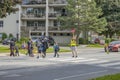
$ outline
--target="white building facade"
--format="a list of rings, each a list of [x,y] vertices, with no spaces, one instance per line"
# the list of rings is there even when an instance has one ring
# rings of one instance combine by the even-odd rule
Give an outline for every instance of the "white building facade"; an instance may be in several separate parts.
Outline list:
[[[72,36],[71,32],[67,30],[63,29],[64,30],[60,30],[60,23],[57,18],[57,16],[61,16],[64,15],[65,11],[64,7],[68,4],[67,3],[66,0],[23,0],[23,2],[21,6],[21,36],[26,37],[38,37],[44,34],[47,36],[52,36],[55,40],[56,41],[59,43],[69,43]]]
[[[2,33],[6,33],[8,37],[9,35],[10,34],[11,34],[15,37],[17,38],[18,36],[20,39],[20,22],[19,24],[20,20],[20,13],[19,15],[20,11],[15,12],[17,13],[12,13],[9,15],[8,15],[4,18],[0,18],[0,35]],[[20,6],[17,5],[18,9]]]

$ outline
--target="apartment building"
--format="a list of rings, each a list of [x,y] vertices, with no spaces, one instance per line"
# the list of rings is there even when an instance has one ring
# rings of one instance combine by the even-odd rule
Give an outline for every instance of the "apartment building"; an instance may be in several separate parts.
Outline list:
[[[56,41],[59,43],[69,43],[70,39],[71,39],[72,35],[70,32],[70,31],[63,29],[65,30],[61,30],[60,27],[61,27],[60,23],[57,18],[58,16],[62,16],[65,15],[65,10],[64,8],[67,4],[66,0],[23,0],[23,2],[21,6],[21,22],[20,20],[21,27],[21,31],[20,29],[21,33],[20,32],[21,36],[25,37],[29,37],[33,38],[34,37],[38,37],[44,34],[47,36],[52,36],[55,40]]]
[[[19,35],[20,31],[20,22],[19,24],[20,18],[20,11],[18,11],[14,14],[15,13],[10,13],[12,14],[8,15],[4,18],[0,18],[0,39],[2,37],[2,33],[6,33],[9,37],[9,34],[12,34],[14,37],[19,38],[20,38],[20,33]],[[20,5],[15,6],[18,8],[20,8]]]

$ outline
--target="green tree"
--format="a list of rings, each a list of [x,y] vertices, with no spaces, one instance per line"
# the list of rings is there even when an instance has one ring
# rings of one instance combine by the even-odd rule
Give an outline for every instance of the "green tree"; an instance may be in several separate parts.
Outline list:
[[[8,37],[11,38],[13,38],[13,34],[10,33]]]
[[[101,8],[96,6],[96,4],[94,0],[66,0],[68,1],[68,5],[65,8],[67,12],[67,16],[60,16],[58,19],[60,20],[61,24],[64,28],[62,29],[72,29],[72,28],[76,29],[77,38],[77,40],[81,31],[85,32],[92,31],[98,32],[98,33],[104,30],[105,30],[105,26],[107,25],[106,20],[104,17],[100,17],[102,14],[102,10]],[[87,37],[88,36],[84,37],[87,38]]]
[[[112,37],[115,33],[119,34],[120,32],[120,1],[118,0],[96,0],[97,5],[101,7],[103,11],[103,13],[102,17],[105,17],[108,23],[109,24],[105,27],[108,28],[103,32],[102,32],[105,36],[106,34],[106,38],[107,37],[113,38]]]
[[[6,33],[2,33],[2,40],[3,40],[8,37]]]
[[[21,3],[22,0],[0,0],[0,18],[6,17],[8,13],[9,14],[13,12],[14,14],[18,9],[19,8],[15,8],[15,5],[19,3]]]

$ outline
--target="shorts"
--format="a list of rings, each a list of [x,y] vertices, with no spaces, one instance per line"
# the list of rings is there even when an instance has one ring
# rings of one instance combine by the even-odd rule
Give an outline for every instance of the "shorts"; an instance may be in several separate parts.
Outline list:
[[[76,50],[76,46],[71,46],[71,50]]]

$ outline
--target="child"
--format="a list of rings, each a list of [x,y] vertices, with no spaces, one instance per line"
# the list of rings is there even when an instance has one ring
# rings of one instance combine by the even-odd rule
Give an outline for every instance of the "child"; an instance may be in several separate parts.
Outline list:
[[[57,57],[55,56],[59,57],[58,51],[60,50],[60,49],[57,43],[55,42],[53,47],[54,51],[54,57]]]
[[[18,56],[19,56],[19,51],[18,46],[15,46],[15,55]]]

